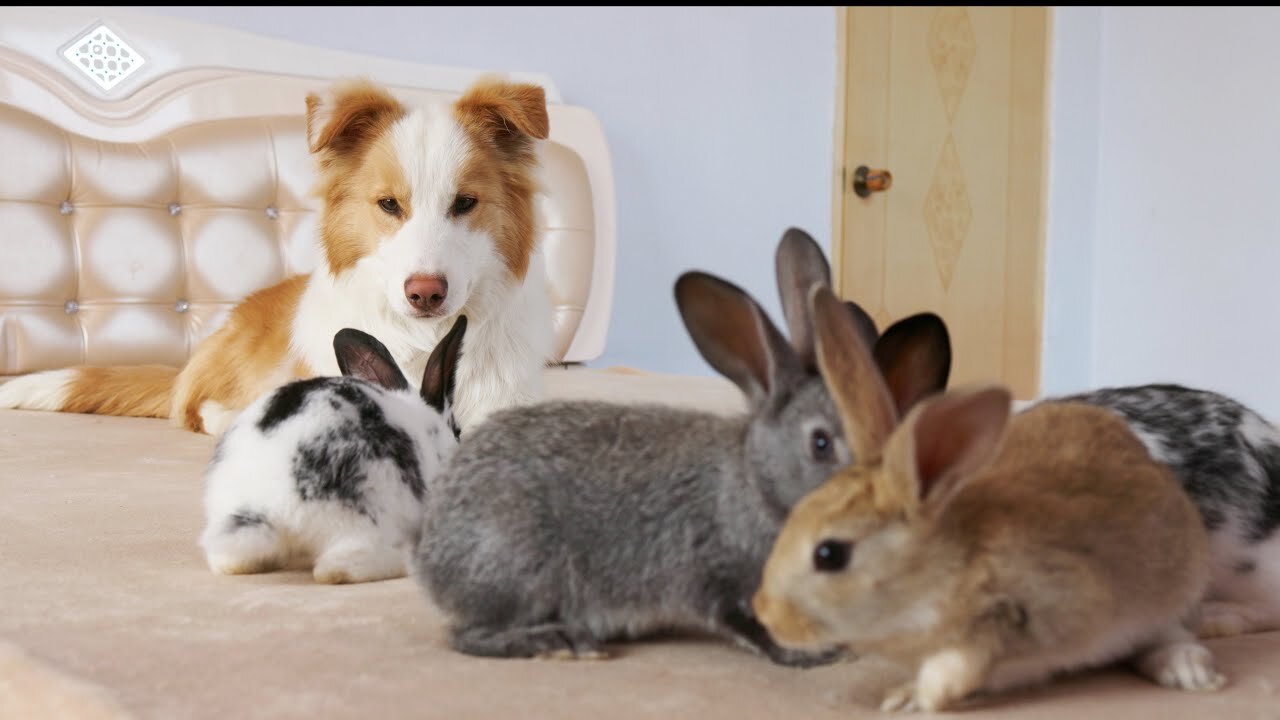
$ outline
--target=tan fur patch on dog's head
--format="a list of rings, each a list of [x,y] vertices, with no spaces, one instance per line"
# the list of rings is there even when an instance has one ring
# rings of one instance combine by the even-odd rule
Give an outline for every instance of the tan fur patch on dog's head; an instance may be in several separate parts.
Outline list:
[[[407,212],[409,187],[387,137],[388,130],[407,113],[405,108],[384,89],[364,80],[337,83],[325,100],[314,94],[307,96],[307,134],[311,152],[316,156],[320,174],[318,193],[322,199],[321,241],[330,268],[335,274],[347,269],[374,249],[377,238],[387,234],[404,221],[403,212]],[[402,209],[401,215],[369,212],[367,205],[384,198],[395,198]]]
[[[406,113],[404,107],[384,89],[367,80],[338,81],[330,91],[327,100],[310,93],[306,98],[307,114],[307,134],[310,151],[317,155],[323,166],[349,159],[363,149],[371,139],[383,133],[389,125]]]
[[[532,172],[537,164],[535,140],[548,138],[549,122],[544,91],[540,86],[489,79],[477,83],[455,103],[455,116],[474,148],[462,165],[458,180],[459,194],[479,198],[476,210],[467,217],[472,228],[487,228],[496,241],[497,249],[512,276],[521,281],[525,276],[537,237],[533,198],[538,188]]]

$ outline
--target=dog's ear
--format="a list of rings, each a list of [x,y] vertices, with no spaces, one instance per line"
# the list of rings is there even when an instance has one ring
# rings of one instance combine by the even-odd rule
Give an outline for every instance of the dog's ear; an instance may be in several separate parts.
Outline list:
[[[533,140],[547,138],[549,134],[549,120],[544,89],[538,85],[508,82],[497,78],[485,78],[473,85],[455,102],[455,113],[461,125],[474,135],[491,143],[501,151],[522,155],[531,152]]]
[[[405,114],[405,109],[387,90],[367,80],[353,80],[336,83],[323,98],[315,94],[306,96],[307,116],[307,137],[310,150],[324,162],[347,156],[359,151],[390,124]]]

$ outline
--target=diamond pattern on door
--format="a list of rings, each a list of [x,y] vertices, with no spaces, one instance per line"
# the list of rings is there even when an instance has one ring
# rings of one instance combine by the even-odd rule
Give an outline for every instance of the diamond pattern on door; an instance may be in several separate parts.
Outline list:
[[[927,40],[930,60],[933,66],[938,86],[949,121],[954,122],[955,116],[967,85],[977,52],[977,42],[967,10],[963,7],[941,7],[935,14],[930,24]]]
[[[954,138],[949,135],[940,157],[925,199],[924,208],[924,218],[935,261],[943,287],[948,290],[972,219],[972,208]]]

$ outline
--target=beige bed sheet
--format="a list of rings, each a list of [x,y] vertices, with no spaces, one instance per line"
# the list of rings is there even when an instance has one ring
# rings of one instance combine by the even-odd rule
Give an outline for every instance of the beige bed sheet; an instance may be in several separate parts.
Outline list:
[[[872,659],[804,671],[780,667],[720,639],[672,636],[618,646],[612,660],[581,662],[477,659],[454,653],[445,646],[443,621],[409,578],[354,586],[317,586],[303,571],[227,578],[209,573],[195,542],[202,524],[200,476],[214,440],[171,428],[163,421],[0,410],[0,719],[57,718],[580,718],[815,719],[878,716],[872,701],[882,687],[901,678],[900,670]],[[968,718],[1225,718],[1280,718],[1280,632],[1212,641],[1231,686],[1222,693],[1198,695],[1163,690],[1121,669],[1096,672],[980,704]],[[725,380],[612,370],[547,370],[550,396],[663,401],[732,413],[743,406],[737,391]]]

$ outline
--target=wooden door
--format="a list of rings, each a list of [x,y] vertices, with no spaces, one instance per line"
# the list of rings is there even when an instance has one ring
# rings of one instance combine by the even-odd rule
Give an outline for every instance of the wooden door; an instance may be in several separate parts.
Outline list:
[[[883,328],[893,320],[924,310],[936,312],[947,321],[953,344],[952,384],[994,380],[1008,384],[1020,399],[1034,397],[1039,387],[1043,285],[1043,253],[1045,188],[1047,8],[1040,7],[856,7],[839,11],[842,98],[837,102],[835,232],[832,252],[840,294],[863,304]],[[852,177],[859,165],[891,172],[892,187],[864,198],[853,192]]]

